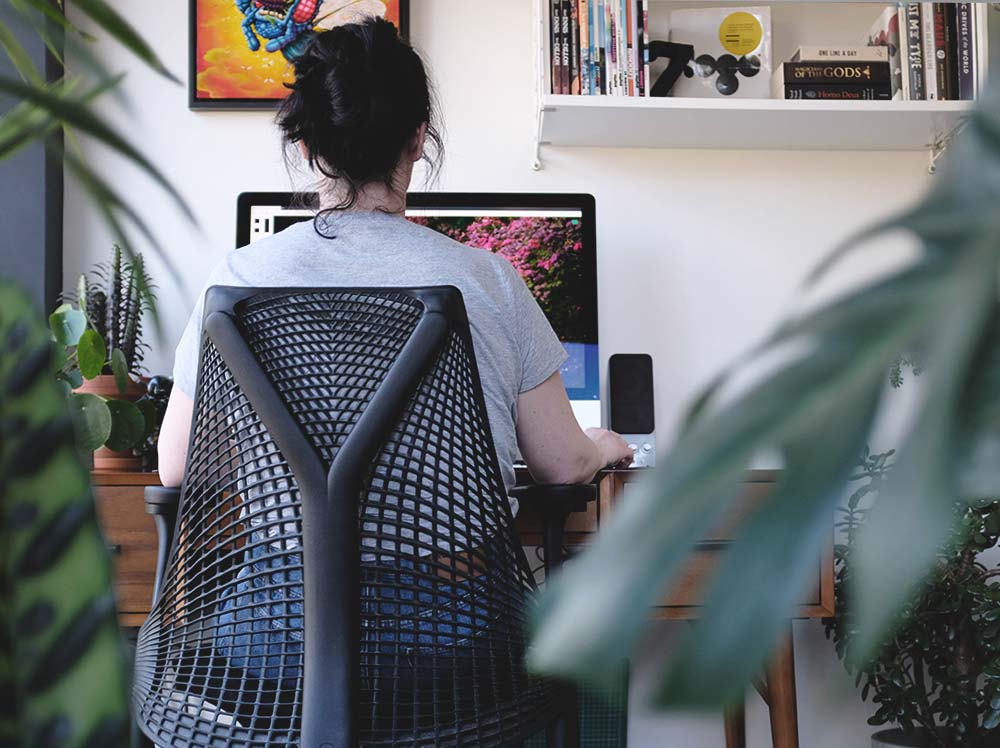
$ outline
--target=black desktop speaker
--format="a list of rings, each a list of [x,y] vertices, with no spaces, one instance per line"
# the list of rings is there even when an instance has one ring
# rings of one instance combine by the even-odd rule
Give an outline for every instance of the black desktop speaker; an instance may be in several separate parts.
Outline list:
[[[624,437],[635,450],[635,459],[631,467],[653,467],[655,463],[655,428],[653,382],[653,365],[651,357],[646,354],[616,354],[611,357],[609,363],[610,428]]]

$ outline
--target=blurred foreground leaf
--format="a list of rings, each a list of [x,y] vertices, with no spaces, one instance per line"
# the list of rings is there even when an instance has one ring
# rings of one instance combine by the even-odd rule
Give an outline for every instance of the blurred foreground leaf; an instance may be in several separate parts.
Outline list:
[[[891,232],[906,231],[920,241],[921,253],[912,263],[784,324],[747,359],[735,365],[697,400],[683,435],[640,490],[629,496],[595,540],[541,596],[529,660],[535,671],[596,681],[611,677],[620,662],[634,653],[652,607],[676,579],[692,547],[732,504],[753,456],[767,449],[780,452],[785,468],[775,489],[747,520],[711,580],[701,620],[688,629],[673,654],[661,662],[660,703],[713,709],[738,699],[772,650],[783,622],[792,616],[820,547],[832,537],[833,516],[884,399],[889,371],[901,356],[917,352],[924,369],[916,417],[899,447],[896,467],[882,488],[880,501],[859,541],[857,558],[859,650],[874,646],[934,562],[935,551],[951,532],[953,501],[1000,494],[1000,355],[997,350],[997,276],[1000,257],[1000,99],[995,88],[978,107],[948,153],[948,162],[926,197],[912,209],[855,239],[818,270],[819,278],[845,253],[866,247]],[[768,372],[740,393],[729,393],[734,374],[754,364]]]

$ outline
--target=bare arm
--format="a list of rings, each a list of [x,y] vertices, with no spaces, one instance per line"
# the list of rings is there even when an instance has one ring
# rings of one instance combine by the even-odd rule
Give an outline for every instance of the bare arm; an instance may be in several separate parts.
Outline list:
[[[560,373],[556,372],[539,386],[518,396],[517,440],[522,454],[533,477],[543,483],[568,484],[589,482],[600,469],[633,458],[626,442],[613,432],[597,429],[581,430],[572,411]]]
[[[193,401],[189,396],[175,387],[171,394],[159,436],[158,443],[159,476],[162,484],[169,487],[181,486],[185,467],[193,414]]]

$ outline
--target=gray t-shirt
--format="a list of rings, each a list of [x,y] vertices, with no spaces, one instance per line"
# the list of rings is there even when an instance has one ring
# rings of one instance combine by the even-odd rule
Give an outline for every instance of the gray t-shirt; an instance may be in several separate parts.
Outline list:
[[[229,253],[209,277],[206,287],[217,285],[263,287],[392,287],[453,285],[462,292],[467,310],[490,423],[505,486],[515,485],[514,463],[518,456],[516,432],[518,394],[535,388],[559,369],[566,359],[566,352],[524,281],[506,260],[485,250],[467,247],[430,229],[412,223],[401,217],[377,212],[345,212],[324,221],[323,233],[336,238],[329,239],[319,236],[311,222],[297,224],[276,235]],[[193,398],[195,393],[205,297],[202,293],[175,352],[174,385]]]

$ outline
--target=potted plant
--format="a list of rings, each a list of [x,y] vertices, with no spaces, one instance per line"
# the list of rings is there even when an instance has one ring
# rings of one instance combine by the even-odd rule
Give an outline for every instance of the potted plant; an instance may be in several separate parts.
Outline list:
[[[54,340],[64,352],[56,376],[71,389],[71,400],[78,417],[81,450],[94,452],[94,469],[139,470],[143,459],[133,451],[144,442],[156,426],[158,413],[154,403],[144,397],[146,387],[142,377],[142,361],[147,348],[142,337],[142,316],[153,299],[151,283],[139,253],[130,259],[124,258],[120,248],[115,246],[108,261],[97,266],[90,276],[81,276],[78,284],[76,302],[63,304],[49,317]]]
[[[910,748],[983,748],[1000,743],[1000,564],[986,565],[981,554],[997,546],[1000,535],[1000,500],[954,503],[955,529],[949,539],[939,547],[935,567],[914,599],[897,614],[890,636],[885,637],[871,655],[866,656],[858,644],[860,628],[851,591],[852,575],[857,573],[853,555],[859,533],[891,467],[893,452],[872,455],[866,448],[855,477],[861,483],[840,511],[838,526],[844,540],[835,549],[837,615],[826,621],[827,636],[832,638],[838,654],[861,688],[862,697],[878,706],[869,723],[875,726],[896,726],[875,734],[872,746],[906,746]]]

